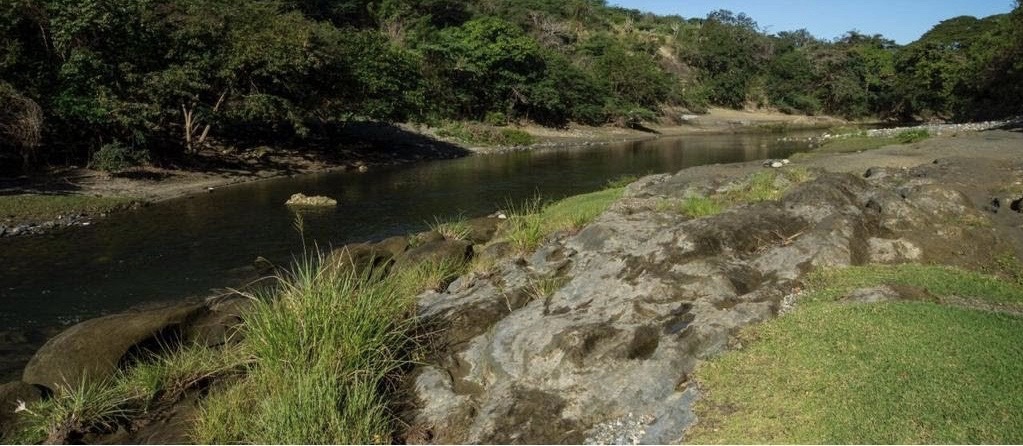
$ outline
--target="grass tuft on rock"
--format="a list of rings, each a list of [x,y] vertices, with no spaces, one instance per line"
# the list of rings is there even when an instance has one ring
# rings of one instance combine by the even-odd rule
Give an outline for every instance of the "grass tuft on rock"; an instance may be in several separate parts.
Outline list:
[[[656,209],[661,212],[676,212],[691,218],[699,218],[718,214],[733,206],[750,203],[775,200],[779,199],[790,189],[799,184],[812,180],[814,176],[810,169],[801,166],[781,169],[758,171],[728,186],[724,190],[707,196],[699,195],[690,195],[680,200],[674,200],[666,199],[658,202]]]
[[[391,411],[397,384],[394,377],[411,362],[416,350],[415,296],[426,289],[438,287],[457,274],[464,265],[426,263],[398,270],[381,280],[368,280],[348,269],[320,268],[308,261],[298,265],[290,275],[280,278],[278,288],[260,298],[255,309],[246,319],[243,347],[251,357],[243,379],[226,388],[213,393],[205,400],[194,430],[195,441],[202,443],[316,443],[357,444],[392,442],[395,420]]]
[[[519,252],[528,252],[534,250],[547,237],[554,233],[564,231],[577,231],[601,214],[624,193],[624,187],[614,187],[595,192],[573,196],[552,203],[544,204],[538,197],[519,206],[511,206],[509,219],[500,235],[510,241]]]
[[[438,233],[448,240],[467,240],[472,231],[465,218],[460,216],[456,219],[445,221],[435,218],[433,222],[428,225],[430,230]]]
[[[820,272],[810,277],[808,294],[791,313],[743,331],[739,337],[743,347],[702,364],[694,374],[703,395],[695,408],[700,421],[686,434],[689,443],[1020,443],[1023,439],[1023,364],[1023,317],[919,301],[900,301],[870,304],[836,301],[845,292],[859,287],[901,284],[923,288],[939,297],[964,296],[997,302],[1023,302],[1022,288],[980,274],[948,268],[913,265],[860,267]]]
[[[141,412],[135,400],[114,382],[83,381],[73,384],[67,384],[54,390],[53,395],[46,399],[16,410],[23,413],[11,437],[4,440],[14,444],[61,444],[67,442],[72,434],[94,430],[110,430],[121,422]]]

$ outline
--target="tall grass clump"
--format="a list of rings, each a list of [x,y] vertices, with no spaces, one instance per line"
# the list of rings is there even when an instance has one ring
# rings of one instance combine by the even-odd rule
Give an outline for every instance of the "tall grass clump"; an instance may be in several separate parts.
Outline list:
[[[442,235],[449,240],[464,240],[468,238],[471,233],[471,229],[465,219],[460,216],[459,218],[449,221],[445,221],[435,218],[433,222],[428,225],[431,231],[434,231]]]
[[[715,215],[723,211],[725,206],[718,200],[711,198],[697,195],[693,195],[685,198],[680,201],[674,201],[666,200],[658,203],[658,211],[675,211],[691,218],[698,218],[708,216]]]
[[[119,374],[115,384],[121,391],[146,408],[160,402],[174,401],[189,390],[202,387],[212,380],[225,378],[239,374],[248,359],[236,344],[212,347],[200,344],[177,346],[143,359]]]
[[[458,273],[462,265],[428,263],[395,271],[385,278],[375,279],[348,268],[319,267],[317,261],[306,260],[299,263],[292,272],[280,278],[277,287],[258,296],[258,304],[245,321],[243,348],[251,358],[242,380],[210,394],[195,425],[194,440],[203,443],[313,443],[358,444],[391,442],[395,423],[391,410],[398,372],[410,364],[416,349],[415,295],[427,288],[438,286]]]
[[[69,441],[74,434],[95,430],[104,431],[113,431],[119,423],[141,412],[135,400],[112,381],[89,381],[84,379],[79,382],[58,387],[49,398],[17,409],[22,415],[12,436],[3,440],[15,444],[34,444],[42,442],[49,444],[61,444]]]
[[[237,373],[245,360],[234,346],[177,345],[167,347],[166,351],[142,358],[106,380],[83,380],[74,384],[66,384],[58,388],[46,399],[25,405],[17,410],[23,414],[10,437],[3,440],[17,443],[57,443],[73,441],[85,432],[110,433],[127,424],[134,418],[144,414],[163,403],[173,403],[188,391],[200,388],[215,379],[225,378]]]

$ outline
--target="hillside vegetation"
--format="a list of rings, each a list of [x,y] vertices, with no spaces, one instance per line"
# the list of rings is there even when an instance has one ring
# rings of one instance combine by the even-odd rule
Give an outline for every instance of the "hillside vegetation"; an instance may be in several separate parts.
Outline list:
[[[1018,113],[1023,96],[1023,12],[1018,5],[1012,13],[983,19],[959,17],[942,22],[918,41],[903,47],[884,37],[851,31],[833,40],[822,40],[801,29],[769,34],[744,14],[718,10],[703,18],[662,16],[609,6],[602,0],[260,0],[11,0],[0,7],[0,162],[7,170],[47,163],[90,163],[95,167],[113,169],[192,154],[215,141],[238,145],[263,139],[313,141],[352,121],[429,122],[476,120],[498,125],[527,121],[558,127],[568,123],[633,125],[717,106],[768,107],[791,113],[838,115],[848,117],[976,119]]]

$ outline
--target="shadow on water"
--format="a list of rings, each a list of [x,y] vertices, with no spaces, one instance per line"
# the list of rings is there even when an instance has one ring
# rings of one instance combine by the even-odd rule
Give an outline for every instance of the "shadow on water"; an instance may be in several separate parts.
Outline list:
[[[208,295],[212,288],[236,285],[251,273],[252,261],[259,255],[283,265],[302,250],[303,242],[293,226],[297,214],[282,204],[294,192],[338,198],[338,208],[303,214],[305,237],[321,248],[423,230],[436,217],[441,219],[486,214],[503,207],[508,201],[522,202],[536,195],[553,199],[600,189],[610,180],[625,175],[671,172],[690,166],[788,156],[805,148],[805,143],[778,141],[779,135],[718,135],[681,137],[597,147],[542,150],[470,157],[372,170],[364,174],[334,173],[278,179],[224,188],[211,193],[174,200],[105,218],[91,227],[0,241],[0,327],[9,327],[8,336],[0,332],[0,359],[17,345],[36,347],[51,329],[101,314],[119,311],[141,303]],[[21,367],[22,358],[0,368]]]

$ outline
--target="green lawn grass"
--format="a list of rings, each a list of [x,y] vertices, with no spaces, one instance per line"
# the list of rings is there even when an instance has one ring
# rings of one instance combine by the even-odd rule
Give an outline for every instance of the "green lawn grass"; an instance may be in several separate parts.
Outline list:
[[[882,147],[899,143],[897,139],[893,137],[850,136],[845,138],[830,140],[814,150],[814,152],[825,153],[844,153],[857,152],[877,149]]]
[[[700,366],[695,375],[704,395],[695,408],[700,421],[688,432],[687,443],[1020,443],[1023,439],[1023,331],[1023,318],[927,302],[849,303],[834,300],[843,290],[886,283],[918,286],[938,295],[956,295],[998,302],[1023,300],[1021,288],[983,275],[945,268],[908,265],[893,267],[867,267],[818,273],[811,281],[809,294],[792,313],[742,331],[740,338],[745,348],[727,353]]]
[[[59,216],[82,213],[91,214],[105,213],[129,205],[133,200],[129,198],[119,198],[99,197],[73,194],[65,195],[38,195],[20,194],[18,195],[0,195],[0,219],[9,218],[19,222],[41,222],[55,219]]]
[[[888,137],[874,136],[867,136],[863,134],[858,134],[842,138],[830,140],[813,151],[820,153],[845,153],[872,150],[891,145],[915,143],[927,139],[931,136],[928,131],[920,129],[915,130],[905,130],[893,136]]]
[[[1023,286],[993,276],[951,267],[931,265],[905,264],[896,266],[884,265],[871,265],[815,271],[808,276],[807,283],[812,291],[803,300],[832,300],[853,289],[882,285],[901,285],[915,287],[937,296],[953,296],[965,299],[972,299],[988,301],[996,303],[1012,303],[1023,304]]]

